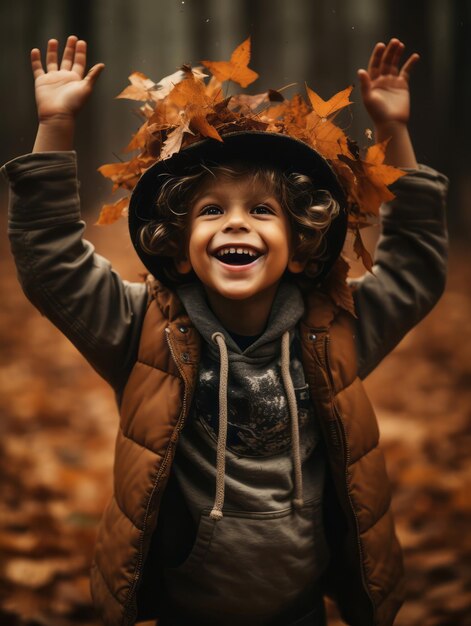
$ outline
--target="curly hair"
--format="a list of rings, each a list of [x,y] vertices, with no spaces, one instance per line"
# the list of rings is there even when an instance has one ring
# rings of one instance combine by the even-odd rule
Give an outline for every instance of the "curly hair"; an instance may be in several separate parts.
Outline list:
[[[186,241],[187,218],[193,200],[201,186],[211,177],[217,178],[236,179],[249,174],[255,182],[264,184],[268,191],[274,194],[288,217],[293,235],[294,259],[306,263],[303,275],[308,278],[313,278],[320,272],[325,256],[326,248],[324,235],[333,220],[339,213],[339,204],[327,189],[316,189],[311,179],[306,175],[299,173],[286,173],[273,168],[257,165],[234,162],[229,164],[209,166],[199,163],[187,175],[177,176],[170,174],[160,174],[164,179],[160,186],[154,206],[154,219],[139,229],[140,243],[146,253],[162,257],[163,272],[173,284],[181,284],[192,279],[192,275],[183,275],[178,272],[174,262],[181,252],[182,241]]]

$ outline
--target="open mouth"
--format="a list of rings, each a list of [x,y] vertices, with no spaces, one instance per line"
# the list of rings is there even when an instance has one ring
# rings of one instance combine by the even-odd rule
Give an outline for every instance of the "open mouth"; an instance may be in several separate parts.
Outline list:
[[[251,248],[235,247],[228,247],[226,248],[222,248],[216,251],[214,255],[217,259],[226,264],[231,265],[247,265],[253,262],[263,255],[259,252]]]

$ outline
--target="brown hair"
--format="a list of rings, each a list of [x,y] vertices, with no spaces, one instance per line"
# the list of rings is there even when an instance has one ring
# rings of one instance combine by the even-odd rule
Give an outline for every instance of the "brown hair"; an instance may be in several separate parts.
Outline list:
[[[187,218],[193,199],[201,185],[211,176],[215,177],[236,178],[248,175],[252,176],[254,181],[263,183],[269,191],[275,195],[288,216],[294,238],[295,260],[307,263],[303,273],[308,278],[315,277],[320,271],[326,250],[324,234],[339,211],[339,205],[328,190],[315,188],[313,182],[308,176],[298,173],[287,174],[274,168],[236,162],[231,164],[208,166],[199,163],[188,175],[178,176],[167,174],[160,174],[163,178],[154,206],[154,219],[140,229],[139,233],[141,246],[146,253],[163,257],[162,261],[164,271],[169,280],[177,284],[188,281],[192,275],[182,275],[177,271],[174,261],[181,251],[181,242],[186,240]]]

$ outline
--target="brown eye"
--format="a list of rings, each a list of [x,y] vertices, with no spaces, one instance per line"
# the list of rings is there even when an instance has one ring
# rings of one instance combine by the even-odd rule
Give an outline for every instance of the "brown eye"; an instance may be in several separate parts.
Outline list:
[[[262,204],[258,205],[252,209],[252,212],[256,214],[262,214],[260,215],[267,214],[274,214],[274,212],[272,208],[266,205]]]
[[[216,205],[206,205],[208,206],[203,207],[201,211],[200,210],[200,215],[215,215],[222,214],[222,209]]]

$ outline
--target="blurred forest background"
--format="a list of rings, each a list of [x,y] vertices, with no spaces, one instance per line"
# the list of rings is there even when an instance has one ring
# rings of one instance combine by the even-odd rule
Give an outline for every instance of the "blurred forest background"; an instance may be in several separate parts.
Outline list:
[[[366,66],[373,44],[397,36],[406,43],[406,56],[416,50],[422,57],[412,76],[412,115],[410,125],[418,160],[442,171],[450,178],[449,219],[451,242],[450,276],[446,293],[437,307],[400,345],[366,381],[377,411],[389,470],[395,489],[394,503],[400,539],[405,549],[409,598],[398,616],[397,626],[463,626],[471,624],[471,427],[471,210],[470,104],[471,98],[471,0],[157,0],[21,0],[14,3],[0,0],[0,76],[2,85],[0,163],[31,150],[37,125],[28,50],[38,46],[44,52],[48,38],[57,37],[62,45],[69,33],[88,40],[90,65],[102,60],[107,66],[78,124],[76,141],[86,235],[126,279],[139,280],[140,265],[129,242],[124,221],[105,228],[94,226],[102,201],[111,201],[111,186],[96,170],[101,164],[116,161],[139,124],[135,103],[113,99],[128,83],[127,76],[138,69],[156,82],[188,61],[196,66],[201,59],[224,60],[247,36],[252,35],[252,66],[261,76],[246,92],[255,93],[297,82],[285,95],[304,90],[304,81],[325,99],[356,81],[356,69]],[[0,289],[3,297],[0,312],[0,618],[1,626],[97,626],[88,591],[88,572],[96,526],[111,489],[111,468],[117,413],[112,392],[57,330],[26,301],[17,283],[6,234],[7,185],[0,182]],[[355,87],[349,135],[365,146],[365,130],[371,125],[362,107],[359,89]],[[329,606],[330,626],[339,624],[334,608]]]

